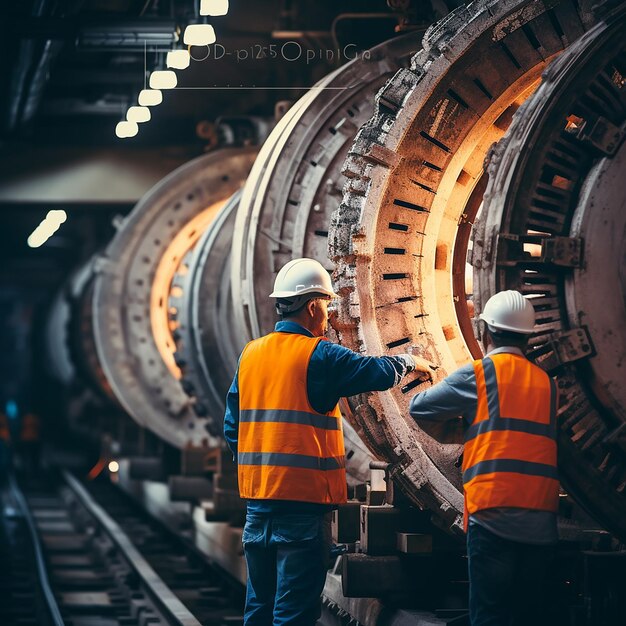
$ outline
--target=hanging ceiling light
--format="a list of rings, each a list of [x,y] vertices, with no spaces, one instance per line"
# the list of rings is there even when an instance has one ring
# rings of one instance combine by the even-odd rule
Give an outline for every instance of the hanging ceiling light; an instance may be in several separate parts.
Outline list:
[[[40,247],[58,230],[59,226],[58,224],[48,223],[47,222],[42,224],[28,237],[27,242],[28,246],[32,248],[36,248]]]
[[[151,106],[155,106],[161,103],[163,99],[162,92],[156,89],[144,89],[139,93],[138,100],[138,104],[143,107]]]
[[[47,214],[45,219],[51,223],[60,224],[64,223],[67,219],[67,214],[65,210],[50,210]]]
[[[172,50],[167,53],[166,60],[166,66],[169,68],[181,69],[186,69],[190,64],[190,54],[188,50],[184,49],[179,49],[175,50]]]
[[[168,70],[158,70],[151,73],[150,76],[149,84],[152,89],[172,89],[176,87],[177,83],[177,77],[174,71]]]
[[[138,131],[138,126],[136,122],[130,121],[120,121],[116,126],[116,135],[120,138],[128,138],[137,135]]]
[[[229,9],[229,0],[201,0],[200,7],[200,15],[205,16],[223,16],[227,14]]]
[[[208,24],[191,24],[186,27],[183,40],[186,45],[203,46],[209,45],[215,43],[216,39],[214,28]]]
[[[151,114],[149,108],[142,106],[132,106],[128,109],[127,116],[127,120],[130,122],[141,123],[149,121],[151,118]]]
[[[60,225],[67,220],[67,213],[63,210],[50,210],[44,219],[31,234],[28,238],[27,243],[31,248],[37,248],[41,246],[59,229]]]

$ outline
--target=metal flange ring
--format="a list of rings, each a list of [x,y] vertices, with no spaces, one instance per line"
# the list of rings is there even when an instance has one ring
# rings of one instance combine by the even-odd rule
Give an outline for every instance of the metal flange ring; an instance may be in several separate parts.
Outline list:
[[[107,378],[120,403],[139,425],[151,430],[174,447],[200,444],[208,438],[203,419],[198,418],[191,409],[189,397],[184,393],[177,378],[179,374],[173,355],[175,348],[168,308],[172,280],[184,256],[219,212],[220,208],[239,187],[247,175],[256,155],[256,148],[219,149],[184,165],[169,175],[146,194],[130,214],[120,223],[118,232],[96,264],[97,275],[94,290],[94,329],[98,354]]]

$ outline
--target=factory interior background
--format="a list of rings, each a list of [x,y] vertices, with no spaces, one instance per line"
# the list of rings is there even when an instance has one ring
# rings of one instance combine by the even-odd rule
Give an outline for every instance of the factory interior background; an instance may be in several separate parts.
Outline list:
[[[553,600],[546,623],[570,626],[626,625],[626,3],[615,0],[191,0],[26,0],[2,5],[0,120],[0,456],[2,497],[0,625],[242,624],[246,571],[241,545],[246,503],[238,495],[236,467],[223,439],[225,396],[246,343],[271,331],[278,319],[269,296],[278,270],[292,258],[313,257],[327,268],[339,297],[332,308],[328,338],[362,354],[393,355],[411,351],[436,365],[431,376],[414,373],[392,390],[360,394],[341,400],[349,500],[334,513],[332,530],[337,552],[323,591],[321,625],[469,625],[467,562],[463,537],[462,423],[419,425],[408,414],[409,399],[483,354],[477,319],[489,297],[500,290],[517,289],[535,306],[536,324],[527,355],[558,381],[559,551],[549,589]]]

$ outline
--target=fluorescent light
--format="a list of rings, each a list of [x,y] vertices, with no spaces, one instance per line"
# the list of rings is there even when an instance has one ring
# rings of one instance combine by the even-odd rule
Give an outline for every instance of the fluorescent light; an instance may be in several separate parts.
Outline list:
[[[203,46],[215,43],[216,39],[215,31],[211,25],[207,24],[192,24],[187,26],[184,32],[183,42],[187,45]]]
[[[130,121],[122,121],[117,124],[115,132],[118,137],[122,138],[126,138],[135,136],[138,132],[138,126],[136,122]]]
[[[141,123],[149,121],[151,118],[151,114],[149,108],[141,106],[132,106],[128,109],[127,116],[127,120],[130,122]]]
[[[29,237],[27,241],[28,246],[32,248],[37,248],[41,246],[46,242],[49,237],[47,234],[42,231],[34,231]]]
[[[205,16],[223,16],[227,14],[229,9],[229,0],[201,0],[200,7],[200,15]]]
[[[180,49],[176,50],[172,50],[167,53],[166,60],[166,66],[170,68],[181,69],[186,69],[190,64],[190,54],[188,50],[184,49]]]
[[[138,100],[138,104],[141,106],[155,106],[161,103],[163,99],[162,92],[156,89],[144,89],[139,93]]]
[[[46,216],[28,238],[27,241],[28,246],[32,248],[37,248],[44,244],[59,228],[61,224],[67,220],[67,213],[63,210],[49,210]]]
[[[55,223],[59,225],[63,223],[67,220],[67,213],[63,210],[49,210],[46,216],[45,222]]]
[[[160,70],[151,72],[149,82],[151,89],[172,89],[176,87],[177,83],[177,77],[174,71],[168,70]]]

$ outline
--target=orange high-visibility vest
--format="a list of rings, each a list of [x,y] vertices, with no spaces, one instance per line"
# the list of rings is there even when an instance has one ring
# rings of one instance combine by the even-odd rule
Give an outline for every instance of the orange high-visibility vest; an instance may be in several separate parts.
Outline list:
[[[10,439],[10,432],[8,422],[6,415],[0,413],[0,440],[7,441],[7,443]]]
[[[462,470],[465,495],[465,525],[467,529],[468,516],[480,510],[498,507],[508,507],[557,512],[559,489],[557,469],[556,420],[556,387],[548,374],[520,355],[501,353],[474,362],[477,393],[477,405],[476,416],[466,431]]]
[[[322,338],[313,338],[299,334],[274,332],[247,344],[240,359],[238,375],[239,395],[238,460],[239,495],[246,499],[276,499],[328,504],[337,504],[346,502],[345,452],[341,416],[338,406],[326,414],[319,413],[310,406],[307,391],[307,372],[311,355]]]
[[[37,416],[29,413],[23,416],[20,435],[20,440],[24,442],[31,442],[38,441],[40,434],[40,422]]]

